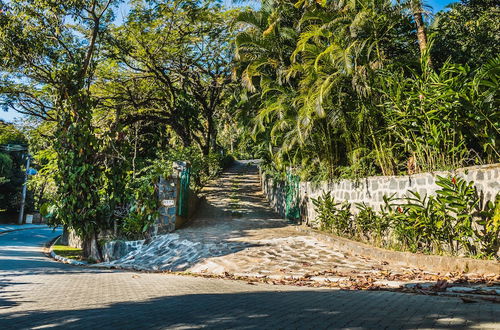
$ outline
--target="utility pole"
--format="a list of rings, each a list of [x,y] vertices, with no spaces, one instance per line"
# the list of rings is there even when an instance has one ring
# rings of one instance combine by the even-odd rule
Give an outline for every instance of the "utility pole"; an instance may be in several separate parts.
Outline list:
[[[24,216],[25,200],[26,200],[27,186],[28,174],[30,163],[30,156],[28,152],[26,155],[27,159],[26,164],[25,177],[23,186],[22,191],[22,195],[19,214],[18,223],[20,225],[22,225]]]

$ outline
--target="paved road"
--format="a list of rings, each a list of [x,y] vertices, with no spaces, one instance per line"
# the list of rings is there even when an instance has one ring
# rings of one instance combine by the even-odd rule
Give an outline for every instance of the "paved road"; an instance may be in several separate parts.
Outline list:
[[[39,228],[47,228],[47,225],[41,224],[25,224],[21,225],[13,224],[0,224],[0,234],[13,231],[30,229]]]
[[[152,328],[224,328],[269,329],[288,328],[320,329],[327,328],[388,329],[443,328],[499,328],[500,305],[487,303],[465,304],[456,299],[434,297],[386,292],[348,291],[265,285],[251,285],[244,282],[171,275],[100,270],[77,267],[57,263],[45,257],[40,250],[41,244],[58,234],[48,229],[38,229],[8,233],[0,235],[0,329],[80,328],[84,329],[119,328],[131,329]]]

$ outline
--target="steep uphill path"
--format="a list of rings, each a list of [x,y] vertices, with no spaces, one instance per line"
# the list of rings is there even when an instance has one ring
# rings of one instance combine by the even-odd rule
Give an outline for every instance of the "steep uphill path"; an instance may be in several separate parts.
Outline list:
[[[191,273],[277,280],[314,282],[343,287],[348,286],[353,287],[379,285],[397,286],[409,280],[426,281],[434,281],[438,278],[437,274],[426,273],[416,269],[403,268],[361,256],[350,255],[336,250],[325,241],[297,231],[294,225],[282,219],[271,210],[261,191],[258,169],[254,164],[244,162],[237,163],[202,191],[206,199],[198,211],[198,216],[185,227],[171,234],[158,236],[150,243],[118,260],[100,265],[128,269],[185,272]]]

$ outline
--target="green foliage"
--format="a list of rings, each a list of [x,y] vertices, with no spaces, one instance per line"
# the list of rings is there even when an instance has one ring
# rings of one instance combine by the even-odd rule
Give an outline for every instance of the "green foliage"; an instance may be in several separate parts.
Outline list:
[[[0,154],[0,187],[10,181],[10,179],[12,171],[12,160],[8,155],[1,153]],[[8,199],[7,201],[8,197],[6,194],[2,193],[0,196],[0,211],[5,211],[5,207],[9,204]]]
[[[498,100],[477,91],[477,81],[481,80],[485,86],[496,86],[498,79],[498,72],[494,73],[490,70],[499,70],[500,58],[484,65],[484,70],[488,65],[490,74],[484,75],[481,70],[472,73],[466,66],[445,63],[439,72],[430,70],[427,64],[423,64],[423,74],[413,72],[409,77],[402,71],[384,76],[383,93],[386,97],[385,107],[388,111],[384,115],[388,124],[388,136],[396,137],[400,143],[393,146],[412,157],[411,172],[429,171],[437,169],[453,169],[473,164],[495,162],[498,158],[498,139],[499,125],[497,120],[499,113],[496,107]]]
[[[390,226],[391,218],[388,213],[382,212],[379,213],[372,208],[364,203],[357,203],[356,206],[358,213],[354,217],[356,237],[362,240],[368,241],[373,240],[377,244],[382,244],[385,235]],[[389,201],[386,200],[386,206]]]
[[[433,58],[439,63],[443,63],[450,58],[452,62],[467,64],[474,68],[480,67],[483,63],[496,56],[500,47],[500,27],[498,23],[500,20],[500,8],[497,1],[493,0],[465,0],[451,4],[449,10],[438,13],[431,27],[431,32],[435,37],[435,45],[432,50]]]
[[[133,2],[130,14],[124,23],[110,30],[106,46],[108,58],[98,66],[99,76],[92,90],[104,100],[104,106],[115,110],[121,123],[126,126],[139,125],[134,128],[139,147],[148,144],[148,150],[158,151],[181,145],[186,148],[196,146],[207,156],[217,150],[217,137],[219,120],[224,114],[231,72],[229,63],[232,57],[232,47],[230,42],[233,11],[223,9],[217,1],[208,0],[204,1],[182,0],[168,1],[155,0]],[[151,148],[150,137],[154,136],[158,145]]]
[[[11,158],[8,154],[0,153],[0,177],[4,177],[4,181],[1,183],[5,183],[9,181],[9,179],[8,179],[12,174],[12,168],[13,162]]]
[[[158,217],[159,202],[157,196],[157,180],[158,178],[153,171],[128,182],[127,189],[130,194],[129,206],[126,215],[123,220],[121,230],[128,238],[142,238],[147,235],[148,229],[154,224]]]
[[[441,188],[432,196],[423,196],[417,192],[409,191],[406,197],[398,201],[392,196],[384,196],[384,203],[378,212],[363,203],[356,204],[357,210],[355,215],[350,214],[350,206],[347,202],[341,203],[335,202],[329,191],[317,199],[313,199],[313,203],[321,229],[333,232],[338,235],[357,239],[386,247],[397,247],[414,252],[459,254],[487,258],[496,257],[500,246],[500,193],[496,196],[495,201],[483,201],[478,194],[473,182],[468,182],[458,177],[438,177],[436,183]]]
[[[442,227],[450,221],[442,212],[436,212],[442,210],[438,208],[434,196],[421,196],[418,192],[408,191],[409,195],[405,199],[406,202],[398,207],[401,213],[397,218],[396,228],[395,230],[397,239],[412,252],[423,251],[428,252],[440,249],[440,242],[444,231]]]
[[[312,199],[313,204],[318,215],[317,216],[322,230],[330,231],[338,235],[350,237],[353,232],[351,208],[350,204],[346,202],[342,203],[337,203],[331,195],[330,192],[326,192],[321,196],[316,199]]]
[[[446,178],[442,177],[438,177],[437,185],[441,187],[437,192],[437,207],[450,219],[444,226],[445,237],[450,243],[450,249],[455,252],[461,247],[465,249],[468,254],[474,255],[478,254],[488,256],[495,255],[500,247],[500,224],[498,220],[495,220],[495,213],[500,197],[499,193],[493,201],[482,201],[473,182],[467,182],[461,178],[457,177]],[[456,246],[454,250],[451,241],[455,241]]]
[[[20,195],[24,178],[24,173],[23,169],[25,162],[22,151],[9,151],[9,149],[0,148],[0,176],[0,211],[17,212],[20,201]],[[15,145],[26,146],[26,136],[14,125],[0,121],[0,147],[6,147],[9,145]],[[28,199],[27,209],[31,209],[32,205]]]
[[[237,95],[237,111],[244,143],[251,134],[255,142],[253,154],[260,156],[272,171],[284,172],[291,166],[303,179],[314,181],[361,177],[378,174],[389,175],[455,168],[475,164],[499,162],[498,143],[500,137],[498,105],[498,59],[495,52],[498,41],[494,33],[496,26],[487,32],[489,26],[496,23],[497,9],[490,1],[470,1],[439,15],[454,21],[457,12],[468,11],[486,23],[485,28],[471,19],[463,29],[455,28],[456,22],[447,25],[447,19],[443,19],[438,32],[422,45],[423,22],[417,22],[417,16],[421,17],[418,2],[394,2],[382,0],[358,0],[349,2],[317,3],[299,0],[295,5],[285,1],[264,2],[260,10],[244,12],[237,18],[242,29],[236,37],[237,71],[242,90]],[[435,46],[439,50],[448,33],[462,35],[457,46],[444,45],[447,50],[465,55],[451,57],[451,61],[440,59],[433,60]],[[480,62],[475,55],[484,42],[488,50]],[[482,31],[477,35],[463,31]]]
[[[55,180],[57,187],[57,199],[56,204],[58,208],[56,221],[71,228],[81,237],[85,240],[92,239],[100,230],[109,226],[109,217],[107,207],[101,203],[102,169],[95,160],[99,146],[99,142],[95,136],[91,124],[92,102],[87,93],[81,92],[65,101],[58,114],[59,118],[55,133],[56,138],[54,148],[57,153],[57,172],[55,176]]]
[[[500,248],[500,194],[497,194],[495,201],[487,201],[482,209],[481,207],[476,214],[477,218],[476,222],[478,226],[473,228],[476,239],[475,241],[479,246],[478,250],[473,250],[480,256],[495,256]]]
[[[427,45],[421,46],[425,33],[418,2],[380,0],[326,1],[263,1],[259,10],[225,10],[218,1],[172,0],[132,1],[130,15],[118,26],[113,25],[113,10],[120,1],[0,1],[0,106],[17,110],[39,120],[26,138],[12,126],[0,123],[0,143],[29,143],[39,174],[29,182],[37,206],[50,215],[51,221],[74,229],[86,242],[85,253],[100,233],[118,223],[126,235],[144,235],[156,216],[157,205],[154,184],[160,176],[171,175],[171,161],[188,161],[192,168],[192,190],[198,190],[232,160],[227,154],[264,159],[262,168],[283,179],[289,167],[302,178],[316,181],[454,168],[468,165],[499,162],[500,57],[496,56],[498,8],[489,0],[466,1],[439,15]],[[464,249],[469,253],[491,255],[498,244],[497,206],[477,199],[469,185],[454,186],[441,180],[442,188],[437,198],[412,194],[397,209],[389,197],[380,212],[361,204],[357,218],[352,216],[349,204],[337,204],[330,195],[321,197],[314,204],[321,208],[322,226],[337,233],[368,240],[380,240],[393,229],[403,245],[413,250],[440,250],[443,240],[454,253]],[[18,183],[21,164],[19,155],[0,156],[1,189]]]
[[[25,135],[17,128],[12,124],[6,123],[0,120],[0,145],[6,145],[10,144],[21,145],[25,145],[27,141]]]
[[[159,204],[157,186],[160,177],[169,178],[172,174],[172,165],[174,161],[187,161],[191,167],[191,173],[193,180],[191,182],[191,189],[195,191],[199,191],[207,181],[218,175],[223,168],[229,165],[232,160],[229,156],[224,157],[219,154],[211,154],[207,157],[203,156],[199,149],[195,147],[187,148],[181,147],[177,149],[172,149],[162,153],[155,159],[135,173],[130,172],[125,179],[126,184],[125,189],[122,194],[121,210],[115,213],[114,218],[120,225],[120,230],[119,234],[124,235],[129,238],[139,239],[149,235],[148,231],[158,218]]]
[[[101,193],[103,167],[99,157],[100,140],[96,137],[92,123],[93,114],[97,101],[88,89],[93,79],[103,35],[113,18],[110,8],[117,3],[112,1],[103,2],[99,1],[76,0],[68,2],[39,1],[35,2],[18,1],[0,2],[0,70],[4,73],[1,77],[0,102],[4,107],[9,107],[42,120],[55,122],[53,147],[57,154],[57,171],[53,177],[57,188],[53,220],[74,230],[83,239],[85,256],[90,254],[92,240],[96,240],[100,231],[109,225],[109,208],[101,202]]]
[[[170,149],[166,152],[160,154],[158,160],[153,163],[159,162],[171,164],[174,161],[185,161],[189,163],[191,168],[191,174],[193,179],[191,184],[191,188],[196,191],[200,189],[210,180],[219,174],[223,169],[231,164],[232,160],[231,156],[220,153],[213,152],[205,156],[197,147],[179,147],[175,149]]]

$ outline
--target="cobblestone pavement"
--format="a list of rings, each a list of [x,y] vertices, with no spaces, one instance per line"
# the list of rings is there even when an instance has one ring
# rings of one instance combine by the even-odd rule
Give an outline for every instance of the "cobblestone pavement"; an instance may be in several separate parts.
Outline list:
[[[116,329],[140,329],[144,328],[165,329],[209,328],[262,329],[336,329],[340,328],[361,329],[407,329],[428,328],[451,329],[467,328],[500,329],[498,319],[500,308],[498,304],[485,303],[465,304],[459,299],[376,291],[349,291],[265,285],[261,284],[251,285],[245,282],[151,273],[137,273],[128,271],[104,270],[72,266],[55,262],[42,255],[40,245],[59,233],[46,229],[13,232],[0,235],[0,329],[43,329],[47,328]]]
[[[381,284],[398,287],[403,281],[387,281],[387,274],[403,277],[405,274],[422,273],[418,270],[389,264],[361,256],[350,255],[336,250],[327,242],[310,235],[299,232],[294,225],[282,219],[270,209],[260,189],[260,181],[257,167],[242,163],[238,163],[203,191],[206,201],[201,207],[196,218],[186,227],[171,234],[159,236],[152,242],[118,260],[105,264],[126,269],[185,271],[202,274],[226,274],[251,277],[265,277],[275,279],[300,278],[305,277],[322,282],[334,282],[355,276],[378,278]]]

